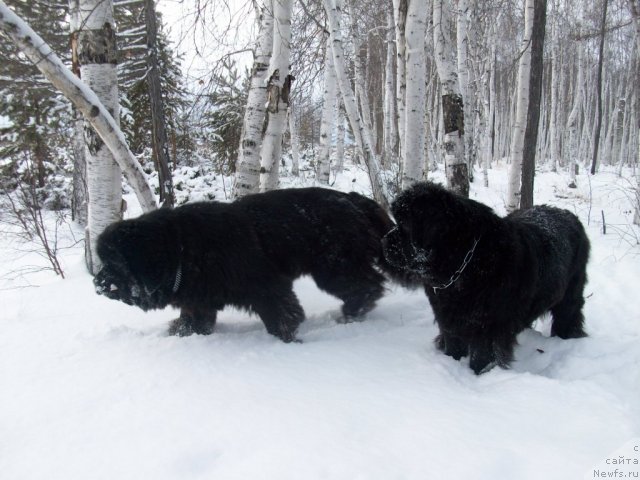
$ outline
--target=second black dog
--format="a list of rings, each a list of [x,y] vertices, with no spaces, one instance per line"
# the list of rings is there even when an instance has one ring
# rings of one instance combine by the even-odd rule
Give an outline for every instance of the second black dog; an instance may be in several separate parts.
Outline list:
[[[504,218],[498,217],[488,206],[456,195],[433,183],[420,183],[401,193],[392,205],[392,211],[398,226],[383,240],[385,255],[390,263],[405,270],[408,276],[424,284],[441,334],[436,339],[437,347],[452,358],[470,357],[470,366],[477,375],[497,364],[506,368],[512,360],[517,334],[532,324],[539,316],[550,310],[553,318],[551,333],[562,338],[584,337],[582,308],[584,303],[583,291],[587,277],[586,270],[590,246],[584,229],[578,218],[569,211],[548,206],[539,206],[513,213]]]

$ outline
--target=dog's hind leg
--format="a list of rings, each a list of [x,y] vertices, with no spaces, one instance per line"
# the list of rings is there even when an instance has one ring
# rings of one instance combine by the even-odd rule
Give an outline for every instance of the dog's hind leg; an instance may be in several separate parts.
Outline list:
[[[586,273],[580,272],[571,281],[561,301],[552,307],[551,311],[553,319],[551,330],[551,335],[560,337],[564,339],[585,337],[587,335],[584,329],[584,318],[582,312],[584,304],[583,290],[586,282]]]
[[[203,310],[183,307],[179,318],[170,323],[169,332],[170,335],[187,336],[194,334],[207,335],[213,333],[216,321],[217,313],[217,309]]]
[[[344,302],[342,309],[343,316],[342,321],[347,322],[356,320],[370,311],[375,307],[377,300],[381,298],[384,292],[384,276],[371,267],[357,271],[332,271],[327,269],[317,270],[311,273],[313,278],[319,288],[340,299]]]
[[[305,316],[304,311],[299,302],[297,297],[293,291],[291,281],[284,282],[273,282],[262,290],[250,300],[250,307],[255,313],[259,315],[269,333],[288,343],[296,340],[295,334],[300,324],[304,320]]]

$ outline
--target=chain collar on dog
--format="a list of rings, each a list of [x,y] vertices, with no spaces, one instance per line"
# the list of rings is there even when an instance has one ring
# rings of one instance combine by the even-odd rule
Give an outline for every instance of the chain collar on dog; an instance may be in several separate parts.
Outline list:
[[[456,270],[447,283],[437,286],[432,287],[435,294],[439,290],[443,290],[448,288],[456,282],[459,278],[471,260],[475,251],[477,245],[481,237],[476,238],[472,247],[466,254],[460,267]]]

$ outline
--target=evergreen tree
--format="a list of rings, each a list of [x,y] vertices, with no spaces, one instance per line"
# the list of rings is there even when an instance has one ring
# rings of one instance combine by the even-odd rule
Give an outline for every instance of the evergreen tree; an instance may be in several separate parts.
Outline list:
[[[213,80],[214,92],[209,96],[207,110],[203,117],[206,134],[205,140],[209,145],[216,158],[218,168],[221,173],[228,174],[234,172],[242,130],[245,106],[247,101],[250,80],[248,71],[241,76],[238,72],[234,61],[226,59],[220,73],[215,75]]]
[[[47,177],[62,166],[64,147],[68,146],[70,135],[65,134],[71,127],[71,112],[69,104],[39,72],[35,66],[7,39],[2,38],[0,42],[0,98],[0,157],[4,159],[0,168],[1,181],[7,188],[14,189],[19,178],[41,188],[48,184]],[[66,3],[44,0],[7,0],[8,5],[34,28],[63,59],[69,59],[67,9]]]
[[[122,111],[121,123],[131,149],[135,153],[140,154],[151,145],[151,121],[149,91],[145,76],[147,69],[146,57],[147,45],[145,29],[144,2],[132,2],[128,0],[114,1],[120,48],[119,71]],[[174,151],[181,145],[189,145],[180,138],[185,129],[180,126],[182,113],[187,105],[187,93],[182,83],[182,76],[180,68],[181,59],[177,57],[169,46],[169,41],[163,29],[162,17],[158,13],[158,56],[160,65],[161,87],[163,98],[168,137]]]

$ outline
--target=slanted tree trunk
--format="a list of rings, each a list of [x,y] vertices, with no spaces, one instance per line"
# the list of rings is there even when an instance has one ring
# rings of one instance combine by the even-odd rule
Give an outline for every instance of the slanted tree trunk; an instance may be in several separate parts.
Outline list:
[[[259,18],[260,28],[254,54],[254,59],[239,148],[239,155],[236,164],[236,170],[233,197],[238,198],[258,191],[260,178],[260,155],[263,138],[263,127],[265,119],[267,95],[266,79],[273,46],[273,12],[270,0],[265,0],[260,7]]]
[[[604,57],[604,48],[606,21],[608,6],[608,0],[604,0],[603,10],[601,19],[600,30],[599,58],[598,65],[596,88],[597,90],[596,97],[597,102],[596,109],[596,122],[594,134],[594,147],[591,166],[591,173],[593,176],[596,172],[598,162],[599,146],[601,133],[602,115],[602,73]]]
[[[279,180],[279,170],[282,154],[282,138],[286,128],[291,86],[294,78],[289,74],[290,51],[291,45],[291,19],[293,4],[293,0],[273,0],[274,12],[273,49],[269,69],[267,88],[267,126],[261,150],[260,185],[260,191],[264,192],[277,188]]]
[[[534,14],[531,38],[531,63],[529,83],[529,97],[527,113],[527,123],[524,138],[522,180],[520,208],[529,208],[533,206],[535,165],[541,105],[543,72],[543,58],[546,20],[546,0],[534,0]]]
[[[175,202],[171,173],[169,165],[170,161],[169,147],[166,130],[165,114],[161,88],[158,55],[156,14],[154,0],[145,0],[144,7],[146,22],[147,50],[147,67],[146,78],[149,90],[149,97],[151,110],[152,132],[152,148],[155,166],[158,173],[160,202],[164,206],[173,206]]]
[[[426,74],[425,41],[427,17],[427,12],[421,0],[408,0],[405,35],[406,43],[405,53],[406,77],[406,85],[405,126],[404,131],[405,137],[402,155],[402,189],[407,188],[413,184],[424,179],[425,175],[425,133],[424,124],[426,104],[426,85],[425,78]]]
[[[338,97],[336,73],[334,68],[333,55],[329,39],[327,38],[324,71],[324,90],[322,116],[320,130],[320,150],[317,162],[317,179],[319,183],[328,184],[330,175],[330,158],[332,138],[336,113],[336,109]]]
[[[453,45],[448,34],[448,26],[443,23],[443,0],[433,0],[433,14],[435,58],[442,88],[442,103],[444,134],[443,148],[445,157],[445,166],[448,189],[468,198],[469,190],[469,176],[468,167],[465,159],[463,98],[460,93],[457,70],[455,65]]]
[[[524,140],[529,102],[529,94],[531,59],[531,36],[533,27],[534,7],[534,0],[525,0],[525,20],[524,33],[521,45],[518,73],[516,115],[513,129],[510,153],[510,163],[506,206],[508,213],[518,209],[520,205],[522,168],[524,147]]]
[[[358,148],[362,155],[371,184],[374,199],[388,210],[388,200],[385,193],[384,186],[380,173],[380,164],[374,150],[371,133],[358,114],[355,97],[346,70],[339,18],[339,9],[336,0],[323,0],[324,5],[330,29],[330,38],[334,59],[334,64],[341,95]]]

